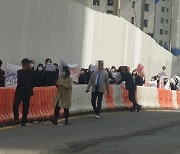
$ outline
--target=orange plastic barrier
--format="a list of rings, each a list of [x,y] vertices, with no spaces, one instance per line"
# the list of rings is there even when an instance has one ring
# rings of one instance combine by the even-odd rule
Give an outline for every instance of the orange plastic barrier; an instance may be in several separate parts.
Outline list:
[[[30,104],[29,112],[28,116],[28,120],[38,120],[45,119],[49,118],[53,116],[54,109],[53,100],[55,96],[56,91],[56,87],[52,86],[54,87],[42,87],[34,88],[34,95],[31,97]],[[13,120],[13,104],[14,100],[15,88],[0,88],[0,123],[5,123],[14,121]],[[20,119],[22,116],[22,105],[20,105],[19,111],[20,115]],[[61,110],[61,115],[63,112],[63,110]]]
[[[159,88],[158,90],[158,94],[159,104],[161,108],[172,109],[174,108],[173,103],[172,95],[172,91]]]
[[[131,103],[129,100],[129,98],[128,91],[127,91],[125,86],[122,86],[123,96],[122,94],[123,99],[123,103],[125,107],[129,108],[133,107],[132,101]]]
[[[105,92],[105,96],[107,108],[110,109],[115,109],[115,107],[113,95],[113,89],[111,85],[109,87],[109,95],[108,97],[107,92]]]
[[[180,91],[176,91],[177,97],[177,103],[179,109],[180,107]]]

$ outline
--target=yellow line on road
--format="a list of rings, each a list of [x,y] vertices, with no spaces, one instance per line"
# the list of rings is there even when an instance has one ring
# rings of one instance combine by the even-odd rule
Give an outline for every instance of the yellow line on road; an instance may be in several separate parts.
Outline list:
[[[87,115],[75,116],[68,118],[71,120],[81,118],[93,117],[95,115],[93,114],[89,114]],[[18,125],[8,126],[7,126],[0,128],[0,131],[12,129],[17,128],[22,126],[19,124]],[[59,124],[57,125],[62,125],[61,122],[65,121],[63,120],[65,119],[59,119],[58,122]],[[115,112],[110,112],[106,113],[102,113],[104,114],[108,114],[117,113]],[[34,124],[28,124],[25,126],[31,126]],[[52,125],[51,123],[43,123],[45,124]]]

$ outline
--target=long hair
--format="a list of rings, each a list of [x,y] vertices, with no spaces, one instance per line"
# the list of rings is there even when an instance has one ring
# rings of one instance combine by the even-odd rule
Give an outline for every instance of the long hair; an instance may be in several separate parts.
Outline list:
[[[63,71],[65,72],[65,76],[68,77],[70,76],[70,72],[69,67],[65,66],[64,68],[63,66]]]

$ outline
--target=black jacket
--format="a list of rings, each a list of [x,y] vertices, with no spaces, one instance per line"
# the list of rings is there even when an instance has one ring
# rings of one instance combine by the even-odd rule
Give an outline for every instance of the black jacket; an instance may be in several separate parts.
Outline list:
[[[121,73],[121,80],[118,82],[119,84],[124,81],[126,82],[126,89],[129,90],[136,90],[136,88],[137,88],[133,77],[131,73],[127,72],[125,73]]]
[[[36,83],[36,72],[33,70],[26,70],[20,69],[22,70],[18,70],[17,73],[17,85],[16,92],[14,93],[18,94],[16,93],[20,93],[22,92],[28,96],[34,95],[33,94],[33,89]]]
[[[5,71],[0,68],[0,87],[5,87],[5,79],[4,74],[5,76]]]
[[[141,76],[137,75],[133,76],[135,77],[135,80],[136,86],[143,86],[143,78]]]

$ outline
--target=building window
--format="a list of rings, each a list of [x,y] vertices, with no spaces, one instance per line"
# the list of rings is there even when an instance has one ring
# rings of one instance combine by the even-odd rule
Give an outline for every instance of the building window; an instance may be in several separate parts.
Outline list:
[[[166,35],[168,35],[168,31],[166,29],[165,34]]]
[[[169,22],[168,18],[167,20],[166,18],[166,24],[170,23]]]
[[[93,0],[93,5],[99,6],[100,4],[100,0]]]
[[[108,1],[107,5],[112,6],[113,6],[113,0],[108,0]]]
[[[164,23],[164,18],[161,18],[161,23]]]
[[[163,35],[163,29],[160,29],[160,35]]]
[[[163,45],[163,41],[161,40],[159,40],[159,45],[163,46],[161,45]]]
[[[165,7],[161,7],[161,12],[165,12]]]
[[[108,15],[109,14],[113,14],[113,11],[111,10],[107,10]]]
[[[135,1],[133,1],[132,3],[132,7],[134,10],[135,6]]]
[[[148,27],[148,20],[146,19],[144,19],[144,27]]]
[[[169,12],[169,8],[167,8],[167,12]]]
[[[131,23],[134,24],[134,17],[131,18]]]
[[[149,4],[145,4],[145,11],[148,12],[149,12]]]

